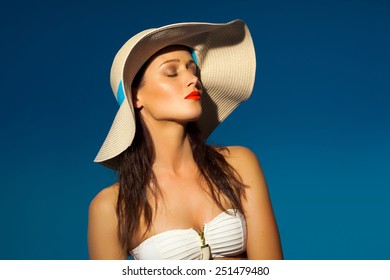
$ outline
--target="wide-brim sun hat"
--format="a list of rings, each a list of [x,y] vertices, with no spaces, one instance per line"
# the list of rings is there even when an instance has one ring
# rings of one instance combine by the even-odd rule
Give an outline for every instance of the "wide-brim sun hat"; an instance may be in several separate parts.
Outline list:
[[[256,64],[255,50],[250,32],[246,24],[241,20],[236,20],[226,23],[212,23],[194,22],[170,24],[159,28],[154,28],[143,31],[130,38],[121,48],[116,55],[111,68],[110,82],[115,98],[120,106],[108,134],[94,161],[115,169],[115,158],[130,146],[134,138],[136,128],[134,108],[132,102],[131,84],[136,74],[148,59],[161,49],[171,45],[181,45],[189,47],[193,52],[194,59],[200,70],[203,88],[202,101],[202,114],[197,122],[202,133],[205,138],[242,102],[251,96],[255,80]]]

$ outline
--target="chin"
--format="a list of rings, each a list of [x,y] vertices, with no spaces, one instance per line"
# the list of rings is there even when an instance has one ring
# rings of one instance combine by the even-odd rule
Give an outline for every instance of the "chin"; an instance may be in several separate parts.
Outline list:
[[[188,120],[191,121],[196,121],[200,119],[201,115],[201,110],[199,113],[195,115],[190,119]]]

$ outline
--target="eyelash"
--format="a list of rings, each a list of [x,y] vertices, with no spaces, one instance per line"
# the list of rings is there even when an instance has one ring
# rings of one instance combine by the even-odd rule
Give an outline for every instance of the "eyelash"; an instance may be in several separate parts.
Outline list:
[[[167,77],[174,78],[172,77],[177,77],[178,75],[178,73],[175,73],[171,74],[167,74]],[[198,69],[196,66],[195,73],[194,75],[198,76]]]

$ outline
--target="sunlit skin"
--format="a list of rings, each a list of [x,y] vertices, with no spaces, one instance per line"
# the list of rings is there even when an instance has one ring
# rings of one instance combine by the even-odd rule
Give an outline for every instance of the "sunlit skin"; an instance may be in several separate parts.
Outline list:
[[[151,61],[146,70],[140,86],[134,94],[134,107],[139,110],[151,134],[156,152],[156,157],[153,169],[159,183],[162,195],[158,197],[158,205],[153,218],[151,230],[144,234],[146,227],[142,221],[138,234],[132,238],[136,246],[151,236],[168,230],[193,228],[201,232],[202,226],[216,217],[221,211],[205,190],[204,184],[197,175],[197,167],[193,159],[192,152],[186,132],[186,124],[199,118],[202,112],[200,99],[202,94],[201,85],[196,73],[197,69],[188,50],[183,48],[175,47],[169,47],[158,53]],[[246,191],[246,197],[243,201],[247,227],[247,259],[283,259],[278,230],[273,211],[267,187],[260,164],[255,154],[245,147],[233,146],[223,153],[226,159],[236,170],[248,187]],[[127,253],[121,249],[117,236],[117,225],[115,209],[118,190],[118,183],[99,192],[91,203],[89,213],[89,228],[88,232],[89,252],[91,259],[127,259]],[[223,203],[225,208],[232,208],[230,203],[226,198]],[[155,205],[152,197],[150,205]]]
[[[202,94],[199,80],[197,76],[197,66],[188,50],[170,47],[165,49],[152,59],[145,72],[141,86],[136,93],[135,108],[142,108],[141,114],[149,128],[157,126],[185,124],[189,121],[197,120],[200,117],[202,110],[200,99],[189,98],[193,92],[199,92],[199,97]]]

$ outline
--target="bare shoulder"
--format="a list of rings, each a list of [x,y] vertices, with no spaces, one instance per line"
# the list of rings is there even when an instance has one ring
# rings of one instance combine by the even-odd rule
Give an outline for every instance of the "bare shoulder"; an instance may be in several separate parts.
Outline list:
[[[99,192],[93,199],[90,204],[90,211],[97,212],[103,212],[107,213],[112,211],[112,210],[116,208],[117,199],[119,187],[118,183],[116,183],[104,189]]]
[[[222,153],[229,164],[234,168],[241,178],[243,182],[247,187],[245,191],[245,196],[243,200],[243,209],[245,212],[245,216],[247,228],[247,253],[248,259],[282,259],[283,257],[277,225],[273,211],[269,193],[265,178],[259,161],[255,153],[245,147],[236,146],[227,148]]]
[[[257,156],[253,151],[246,147],[240,146],[228,146],[222,153],[227,161],[234,169],[238,173],[243,183],[248,187],[245,194],[250,195],[254,191],[260,191],[266,193],[267,189],[266,183],[262,168]]]
[[[228,161],[229,160],[252,160],[256,159],[257,161],[257,158],[254,152],[248,148],[243,146],[227,146],[225,150],[222,151],[222,153]]]
[[[102,190],[94,197],[89,206],[89,224],[91,225],[108,224],[108,223],[114,226],[113,221],[116,221],[116,206],[119,187],[118,184],[115,184]]]
[[[118,235],[116,209],[117,197],[119,188],[117,184],[111,186],[102,190],[94,197],[89,206],[88,225],[88,242],[89,254],[91,259],[126,259],[126,252],[122,249],[118,239]]]
[[[246,147],[240,146],[229,146],[224,150],[220,152],[223,154],[226,160],[240,175],[245,177],[246,174],[254,172],[258,173],[258,172],[262,173],[261,170],[260,163],[257,156],[253,151]]]

